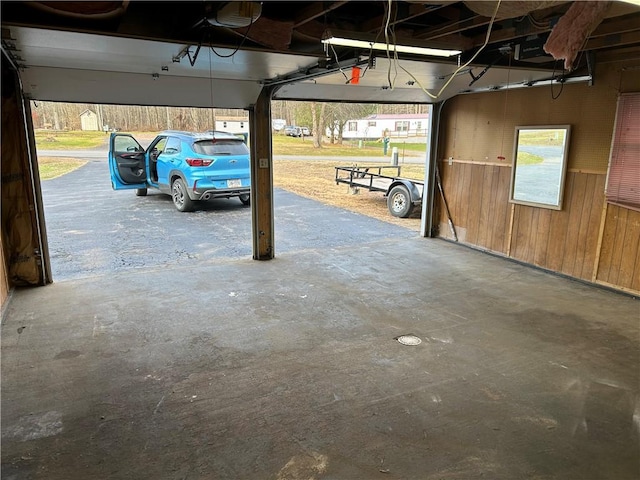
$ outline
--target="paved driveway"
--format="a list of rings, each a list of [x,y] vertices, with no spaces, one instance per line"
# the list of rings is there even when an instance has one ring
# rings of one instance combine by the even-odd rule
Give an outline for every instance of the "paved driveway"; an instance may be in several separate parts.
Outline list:
[[[238,199],[222,199],[203,203],[201,210],[193,213],[180,213],[174,207],[169,196],[152,192],[146,197],[136,197],[133,191],[112,191],[110,183],[106,159],[87,157],[87,165],[62,177],[42,182],[46,221],[54,280],[59,281],[97,275],[106,275],[120,270],[214,262],[229,257],[252,257],[251,209],[242,205]],[[331,248],[352,245],[356,248],[362,244],[390,238],[408,238],[417,236],[415,231],[336,208],[277,189],[275,193],[275,253],[302,252],[309,248],[325,248],[329,256]]]

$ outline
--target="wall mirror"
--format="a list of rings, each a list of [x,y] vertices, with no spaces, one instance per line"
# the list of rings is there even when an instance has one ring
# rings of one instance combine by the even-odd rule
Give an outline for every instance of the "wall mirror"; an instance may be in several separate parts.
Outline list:
[[[554,126],[518,126],[515,130],[515,136],[511,185],[510,201],[515,203],[560,210],[562,205],[564,181],[567,164],[567,154],[569,142],[570,125],[556,125]]]

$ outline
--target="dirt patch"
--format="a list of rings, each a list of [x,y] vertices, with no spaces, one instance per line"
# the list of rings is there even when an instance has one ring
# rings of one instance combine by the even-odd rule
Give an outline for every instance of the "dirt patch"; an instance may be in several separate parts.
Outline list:
[[[334,206],[372,217],[383,221],[419,231],[420,225],[420,212],[417,208],[410,218],[398,218],[391,216],[387,208],[386,199],[382,193],[372,192],[362,189],[356,194],[351,193],[349,187],[344,184],[335,184],[335,167],[345,164],[333,161],[277,160],[274,163],[274,182],[275,186],[305,197],[319,201],[325,204]],[[407,178],[422,179],[424,174],[424,167],[420,165],[403,165],[402,176]]]

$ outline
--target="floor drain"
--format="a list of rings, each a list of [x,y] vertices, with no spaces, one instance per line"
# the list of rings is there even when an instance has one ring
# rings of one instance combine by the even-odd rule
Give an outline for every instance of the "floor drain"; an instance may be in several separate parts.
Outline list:
[[[411,346],[413,346],[418,345],[422,343],[422,340],[418,337],[414,335],[402,335],[400,336],[395,338],[398,342],[404,345]]]

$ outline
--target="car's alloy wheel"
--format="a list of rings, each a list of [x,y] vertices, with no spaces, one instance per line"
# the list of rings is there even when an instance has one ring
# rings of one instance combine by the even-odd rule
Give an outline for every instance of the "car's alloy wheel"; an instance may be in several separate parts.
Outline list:
[[[186,186],[184,182],[181,178],[176,178],[173,182],[171,192],[172,198],[174,205],[179,211],[184,212],[192,211],[194,207],[193,201],[189,198]]]

